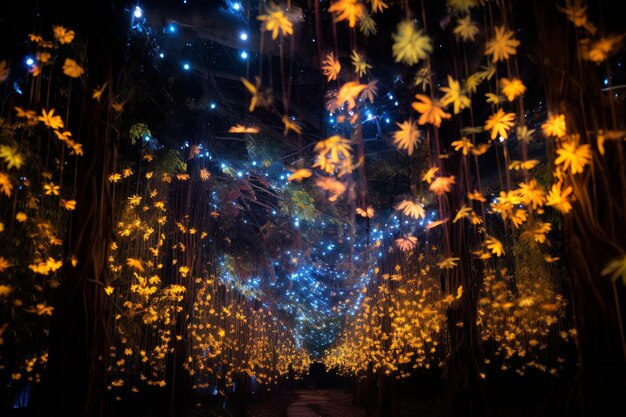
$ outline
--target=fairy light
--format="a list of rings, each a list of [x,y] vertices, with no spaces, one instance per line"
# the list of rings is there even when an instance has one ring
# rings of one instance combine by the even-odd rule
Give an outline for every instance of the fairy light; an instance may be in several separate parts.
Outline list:
[[[134,17],[138,19],[142,17],[143,15],[143,10],[138,6],[136,6],[133,13]]]

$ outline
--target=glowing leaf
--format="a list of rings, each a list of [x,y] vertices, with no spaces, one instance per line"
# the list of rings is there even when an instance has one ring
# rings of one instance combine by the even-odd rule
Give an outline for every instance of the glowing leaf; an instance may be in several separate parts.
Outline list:
[[[257,16],[257,20],[262,21],[262,29],[265,31],[271,31],[273,41],[277,38],[280,30],[281,35],[284,36],[293,35],[293,24],[281,9],[275,6],[268,7],[267,13],[262,15]]]
[[[412,102],[412,108],[421,114],[418,122],[421,126],[427,123],[432,124],[437,127],[440,127],[442,119],[447,119],[451,118],[451,115],[442,110],[441,106],[438,100],[432,101],[428,96],[420,94],[416,94],[417,102]]]
[[[453,184],[455,184],[455,176],[451,176],[445,177],[440,176],[435,179],[430,185],[429,189],[437,195],[442,195],[447,192],[450,192]]]
[[[425,218],[425,211],[423,207],[420,203],[414,201],[408,200],[403,200],[396,206],[396,210],[402,211],[404,215],[414,218],[414,219]]]
[[[562,113],[557,115],[551,115],[545,123],[541,125],[544,135],[558,138],[562,138],[566,136],[567,132],[565,117]]]
[[[626,254],[621,256],[614,259],[607,263],[601,273],[604,276],[611,274],[611,280],[615,281],[620,277],[624,285],[626,285]]]
[[[78,78],[85,73],[84,69],[75,61],[69,58],[66,58],[63,66],[63,70],[64,74],[70,77],[74,78]]]
[[[341,69],[341,65],[338,59],[336,61],[332,51],[331,53],[327,54],[325,59],[323,61],[322,70],[324,75],[327,76],[327,81],[337,80],[338,75]]]
[[[355,27],[357,21],[365,12],[365,6],[356,0],[337,0],[329,7],[328,11],[335,14],[335,17],[337,22],[345,20],[348,20],[349,24],[351,28]]]
[[[409,156],[411,156],[420,140],[421,136],[421,132],[419,131],[417,123],[410,119],[401,123],[396,123],[400,130],[393,132],[393,144],[399,149],[406,150]]]
[[[420,59],[423,60],[427,59],[432,51],[432,46],[430,38],[423,33],[422,29],[418,29],[415,23],[408,21],[403,21],[398,24],[396,33],[392,35],[394,42],[392,49],[393,56],[396,62],[402,62],[408,65],[413,65],[419,62]]]
[[[500,85],[502,93],[506,96],[508,101],[512,102],[515,98],[525,93],[526,87],[519,78],[515,78],[511,79],[505,78],[500,78]]]
[[[288,177],[289,182],[290,181],[294,181],[301,182],[302,180],[303,179],[311,177],[312,173],[311,170],[307,169],[298,169],[292,174]]]
[[[485,125],[485,130],[491,130],[491,136],[490,136],[492,140],[499,136],[505,139],[508,138],[508,132],[514,123],[515,117],[514,113],[506,113],[500,108],[497,113],[493,114],[486,120]]]
[[[491,252],[499,257],[506,253],[505,252],[503,246],[501,242],[495,238],[491,237],[488,237],[485,241],[487,248],[491,250]]]
[[[584,167],[590,163],[592,159],[591,146],[588,144],[579,145],[579,135],[572,135],[569,140],[564,140],[560,142],[556,152],[558,156],[555,161],[555,165],[562,165],[562,169],[565,171],[570,170],[572,174],[583,173]]]
[[[453,104],[453,110],[454,114],[458,114],[461,110],[470,106],[471,102],[469,98],[465,95],[463,90],[461,89],[460,82],[455,80],[450,76],[448,74],[448,87],[440,87],[440,90],[445,93],[441,99],[441,103],[444,107],[450,104]]]
[[[255,126],[246,126],[241,124],[237,124],[235,125],[230,127],[228,131],[230,133],[245,133],[254,134],[259,133],[259,127]]]
[[[492,55],[492,63],[508,59],[510,55],[516,55],[516,48],[520,45],[519,41],[513,38],[514,33],[503,26],[495,27],[495,34],[494,38],[487,41],[486,46],[485,55]]]

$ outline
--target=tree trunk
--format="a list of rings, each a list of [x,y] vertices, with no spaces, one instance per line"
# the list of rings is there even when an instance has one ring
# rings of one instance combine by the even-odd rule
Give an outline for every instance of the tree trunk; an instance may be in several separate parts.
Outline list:
[[[73,127],[83,145],[85,156],[79,159],[78,171],[77,208],[72,218],[68,249],[70,255],[78,261],[75,267],[66,259],[61,275],[61,283],[56,301],[50,335],[49,362],[43,388],[43,401],[38,406],[41,415],[86,416],[100,416],[104,415],[103,402],[106,383],[106,359],[108,355],[108,331],[110,327],[111,311],[104,291],[108,254],[113,228],[113,203],[108,176],[113,172],[118,145],[112,126],[113,116],[108,95],[99,102],[91,98],[90,92],[107,81],[110,88],[122,65],[124,32],[120,32],[117,22],[123,11],[111,2],[101,2],[97,4],[78,3],[74,6],[85,13],[74,14],[81,17],[83,25],[76,21],[76,32],[87,39],[87,83],[79,126]]]
[[[483,361],[482,343],[477,323],[478,302],[483,279],[483,264],[471,256],[469,235],[470,231],[466,221],[460,221],[451,226],[450,240],[452,244],[454,254],[460,257],[459,264],[450,275],[448,293],[456,294],[460,285],[463,287],[462,296],[451,304],[447,312],[447,325],[450,347],[450,355],[447,361],[444,372],[448,402],[448,416],[474,417],[481,416],[485,413],[483,388],[480,375]]]
[[[610,415],[610,410],[621,409],[626,388],[626,361],[623,336],[624,332],[623,321],[626,294],[623,286],[619,281],[614,285],[609,276],[602,276],[603,267],[626,249],[626,219],[624,213],[626,206],[625,156],[623,143],[606,141],[606,155],[600,154],[596,139],[598,129],[611,130],[623,129],[624,115],[612,93],[602,93],[597,73],[610,69],[581,59],[577,55],[577,35],[572,24],[558,11],[553,3],[534,0],[540,49],[539,54],[548,109],[552,114],[565,114],[568,133],[580,134],[580,144],[590,143],[593,153],[593,166],[585,168],[585,173],[569,177],[576,198],[571,212],[563,216],[563,234],[566,265],[570,280],[579,358],[576,399],[569,407],[584,416]],[[607,25],[621,18],[611,15],[610,7],[604,15]],[[596,5],[590,4],[589,11],[596,10]]]

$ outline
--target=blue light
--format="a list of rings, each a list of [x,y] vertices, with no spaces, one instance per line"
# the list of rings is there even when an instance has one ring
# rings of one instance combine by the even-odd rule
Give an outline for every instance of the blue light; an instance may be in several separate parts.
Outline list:
[[[151,140],[150,136],[145,136],[144,139],[147,143],[148,142]]]
[[[393,100],[394,97],[393,96],[390,92],[388,95],[388,96],[390,100]]]
[[[242,176],[243,178],[243,174],[240,170],[238,173],[237,171],[237,176],[241,178]]]
[[[240,39],[243,41],[247,41],[248,39],[248,34],[245,32],[241,32],[240,35]]]
[[[239,11],[241,8],[241,4],[237,2],[238,3],[234,3],[232,7],[233,7],[234,10]]]
[[[190,69],[190,65],[187,63],[186,62],[183,66],[184,71],[185,70],[189,70]]]
[[[389,118],[385,118],[385,121],[388,125],[390,123],[390,119]]]
[[[330,117],[332,118],[329,119],[330,123],[334,123],[335,122],[334,118]]]
[[[159,55],[160,58],[164,58],[164,54],[162,51]]]
[[[249,54],[245,51],[242,51],[240,55],[242,59],[245,59],[243,60],[247,59],[248,55]]]
[[[168,29],[170,33],[174,33],[176,32],[176,28],[174,24],[170,24],[168,27]]]
[[[143,13],[142,9],[138,6],[136,6],[134,11],[133,14],[135,18],[141,18],[143,15]]]
[[[30,57],[27,57],[25,62],[28,66],[32,66],[34,64],[34,60]]]
[[[216,103],[212,102],[212,104],[211,102],[209,106],[212,110],[216,109]]]
[[[607,86],[609,82],[609,79],[607,78],[605,78],[603,82],[605,86]]]

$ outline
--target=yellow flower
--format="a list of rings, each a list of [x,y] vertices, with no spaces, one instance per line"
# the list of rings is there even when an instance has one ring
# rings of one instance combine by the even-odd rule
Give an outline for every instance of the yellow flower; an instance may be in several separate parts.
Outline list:
[[[332,51],[331,53],[327,54],[325,58],[322,63],[322,70],[324,75],[327,76],[327,81],[337,80],[338,75],[341,69],[341,65],[338,59],[336,60]]]
[[[573,190],[571,186],[567,186],[565,189],[561,189],[561,183],[554,183],[547,197],[546,205],[552,206],[562,213],[565,214],[569,212],[572,207],[568,197],[572,192]]]
[[[442,110],[441,105],[438,100],[431,101],[431,100],[428,96],[420,94],[416,94],[417,102],[413,102],[412,107],[418,112],[422,114],[417,122],[421,125],[428,123],[432,124],[437,127],[440,127],[442,119],[447,119],[451,118],[451,115]]]
[[[262,26],[263,30],[272,32],[272,39],[277,39],[280,30],[282,36],[293,35],[293,25],[292,23],[282,10],[274,6],[269,8],[268,9],[268,13],[263,15],[258,15],[257,20],[263,21]]]
[[[74,78],[78,78],[84,74],[84,69],[75,61],[69,58],[66,58],[66,59],[63,66],[63,70],[64,74],[70,77]]]
[[[556,151],[558,155],[555,161],[555,165],[563,165],[562,169],[565,171],[570,169],[572,174],[582,173],[586,165],[589,164],[592,159],[591,146],[588,144],[578,145],[579,139],[579,135],[575,135],[569,140],[560,142]]]
[[[53,26],[54,37],[62,44],[68,44],[72,42],[75,36],[75,32],[73,30],[69,30],[61,26]]]
[[[525,93],[526,87],[520,79],[516,78],[510,79],[506,78],[502,78],[500,81],[501,90],[503,94],[507,97],[508,101],[512,102],[515,98]]]
[[[485,55],[492,55],[492,63],[508,59],[510,55],[516,55],[516,48],[520,45],[519,41],[513,38],[514,33],[503,26],[495,27],[495,34],[494,38],[487,41],[486,46]]]
[[[401,123],[396,123],[400,130],[393,133],[393,144],[399,149],[407,150],[408,155],[411,156],[419,141],[422,133],[418,129],[418,124],[411,119],[410,119]]]
[[[42,115],[37,117],[38,120],[43,122],[46,126],[52,129],[61,129],[64,127],[64,123],[59,115],[54,115],[55,109],[53,108],[48,112],[42,108]]]
[[[371,65],[366,63],[366,61],[363,56],[359,54],[353,49],[351,56],[351,61],[354,68],[355,72],[360,78],[364,76],[368,69],[372,67]]]
[[[626,254],[621,256],[614,259],[605,265],[605,267],[601,273],[603,276],[607,275],[612,274],[611,278],[613,282],[614,281],[621,277],[622,282],[626,285]]]
[[[408,65],[413,65],[419,62],[420,59],[423,60],[427,59],[432,50],[432,45],[429,37],[423,33],[422,29],[418,29],[416,25],[410,21],[401,21],[397,27],[397,33],[392,35],[394,42],[392,49],[393,56],[396,62],[402,62]]]
[[[469,98],[464,93],[460,86],[460,82],[455,80],[448,74],[448,87],[441,87],[440,90],[445,93],[441,100],[442,105],[446,106],[449,104],[453,104],[453,108],[454,114],[458,114],[461,110],[470,106],[471,102]]]
[[[105,293],[110,296],[113,292],[114,291],[114,287],[113,287],[109,285],[104,288]]]
[[[464,17],[458,20],[458,25],[454,28],[453,32],[457,38],[461,38],[462,40],[467,42],[475,40],[475,35],[479,32],[479,28],[476,25],[471,19],[471,17],[469,14]]]
[[[328,11],[335,14],[336,21],[348,20],[349,24],[349,27],[353,28],[356,24],[356,21],[364,14],[366,10],[363,4],[362,4],[356,0],[338,0],[329,7]]]
[[[544,135],[548,136],[552,136],[558,138],[562,138],[566,136],[567,132],[565,117],[562,113],[557,115],[551,115],[547,121],[541,125]]]
[[[498,135],[505,139],[508,138],[508,132],[514,123],[515,117],[514,113],[506,113],[500,108],[497,113],[492,115],[486,120],[485,125],[485,130],[491,130],[491,140],[495,139]]]
[[[28,217],[25,213],[21,212],[18,212],[15,217],[18,222],[25,222],[28,218]]]
[[[17,148],[11,147],[4,145],[0,145],[0,159],[3,159],[8,165],[6,166],[10,169],[13,168],[20,169],[23,164],[24,164],[24,160],[23,155],[18,152]]]

